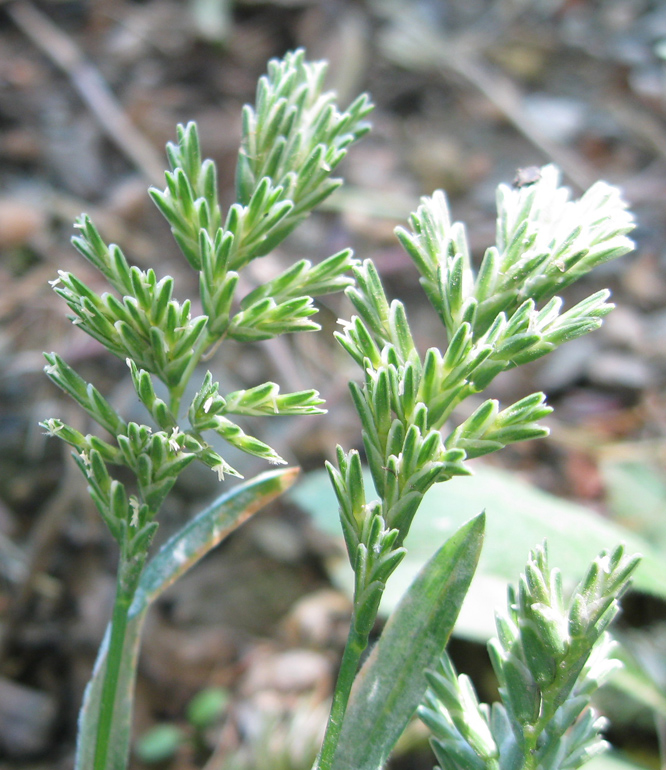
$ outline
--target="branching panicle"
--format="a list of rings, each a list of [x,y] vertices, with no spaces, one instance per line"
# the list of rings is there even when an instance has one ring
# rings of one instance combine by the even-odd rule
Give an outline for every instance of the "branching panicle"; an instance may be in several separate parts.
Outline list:
[[[285,487],[268,479],[243,483],[236,498],[190,522],[145,567],[160,508],[181,472],[194,460],[223,477],[239,474],[207,440],[212,434],[243,452],[280,465],[282,456],[236,421],[248,416],[321,414],[323,401],[314,389],[283,394],[273,381],[225,394],[209,370],[193,396],[188,388],[197,369],[227,338],[246,343],[318,328],[313,297],[345,289],[356,313],[335,337],[363,371],[362,382],[349,383],[376,498],[365,488],[360,453],[337,448],[336,464],[326,464],[338,502],[345,541],[354,576],[353,615],[327,730],[315,770],[381,767],[430,685],[421,716],[433,733],[434,750],[444,770],[574,770],[602,747],[600,719],[587,708],[590,695],[611,669],[605,632],[638,559],[618,550],[598,557],[568,603],[564,601],[559,573],[549,569],[545,548],[534,550],[489,648],[503,702],[490,707],[479,703],[469,680],[457,676],[447,657],[430,673],[447,641],[479,557],[485,517],[479,516],[452,536],[419,575],[368,661],[355,696],[367,691],[367,702],[352,704],[353,724],[344,717],[387,581],[406,554],[405,540],[424,496],[434,484],[472,473],[467,461],[516,442],[548,435],[540,421],[551,412],[542,393],[531,394],[504,408],[494,398],[479,402],[459,424],[449,424],[459,404],[482,391],[502,372],[545,355],[563,343],[598,328],[611,308],[608,291],[598,292],[565,311],[557,293],[597,265],[630,251],[633,221],[614,187],[598,182],[578,201],[571,200],[554,167],[543,167],[537,181],[517,189],[499,186],[496,240],[475,270],[463,224],[452,221],[443,191],[422,200],[407,229],[398,228],[396,235],[417,268],[422,286],[441,323],[442,346],[418,351],[403,302],[387,298],[376,267],[344,250],[315,265],[301,259],[242,296],[240,272],[281,243],[342,181],[332,176],[351,145],[368,131],[369,99],[361,95],[345,110],[338,109],[334,93],[323,91],[326,63],[308,63],[302,49],[272,62],[258,85],[255,105],[245,107],[236,175],[237,200],[224,212],[219,201],[215,163],[203,158],[196,123],[178,126],[176,141],[167,145],[169,164],[164,189],[149,190],[188,263],[198,274],[201,315],[192,314],[199,301],[175,299],[174,279],[131,264],[117,245],[106,243],[88,216],[77,219],[74,245],[109,285],[101,294],[66,270],[51,284],[68,305],[72,322],[128,364],[136,396],[147,412],[147,424],[126,420],[108,400],[55,353],[46,354],[46,374],[105,431],[104,438],[84,433],[54,417],[42,423],[47,433],[69,444],[97,509],[119,547],[120,557],[113,620],[82,710],[76,770],[126,767],[131,730],[126,702],[130,703],[142,617],[155,596],[244,518]],[[363,762],[350,757],[345,734],[362,735]],[[412,651],[396,663],[391,642]],[[119,465],[125,468],[122,482],[112,474]]]
[[[218,198],[215,163],[202,157],[196,123],[177,127],[177,142],[166,145],[171,170],[166,172],[166,189],[149,191],[189,262],[199,273],[203,316],[192,317],[190,300],[180,303],[174,297],[173,279],[131,266],[117,245],[107,246],[89,217],[83,216],[76,222],[79,233],[72,241],[80,252],[109,282],[111,291],[99,294],[70,273],[62,272],[53,287],[71,308],[73,322],[117,356],[127,360],[137,394],[159,429],[142,448],[129,452],[128,426],[96,389],[81,379],[56,353],[47,356],[49,376],[119,442],[118,450],[104,444],[102,455],[106,462],[120,462],[137,470],[140,465],[147,481],[158,457],[167,456],[179,434],[190,458],[196,457],[221,474],[235,472],[202,438],[202,433],[211,429],[239,449],[277,463],[283,459],[267,445],[246,433],[225,415],[318,414],[322,403],[315,390],[281,395],[277,384],[269,383],[222,397],[210,373],[188,410],[189,426],[180,423],[180,404],[185,388],[205,350],[224,338],[248,341],[268,339],[286,333],[317,330],[319,326],[310,318],[317,312],[311,297],[344,289],[352,283],[348,272],[356,263],[348,249],[314,266],[304,259],[238,301],[238,272],[247,262],[268,252],[313,208],[315,198],[321,199],[340,183],[329,176],[351,143],[369,130],[365,119],[372,106],[363,96],[344,112],[337,109],[333,92],[323,92],[324,63],[308,63],[301,50],[269,65],[269,75],[259,83],[256,108],[246,108],[246,129],[239,157],[239,200],[224,216]],[[92,442],[61,423],[50,431],[84,452]],[[157,396],[154,377],[167,386],[168,398]],[[298,212],[286,225],[285,218],[292,211]]]
[[[100,294],[69,272],[62,271],[52,285],[72,311],[72,322],[129,365],[133,386],[153,425],[126,422],[109,402],[56,354],[47,354],[46,374],[110,434],[109,440],[83,434],[55,418],[42,423],[48,432],[74,448],[76,462],[89,483],[90,495],[120,548],[118,585],[94,758],[94,770],[106,770],[111,760],[115,694],[120,674],[130,606],[137,589],[162,503],[185,467],[197,459],[219,475],[240,475],[204,438],[210,431],[243,452],[279,465],[285,462],[275,450],[231,420],[229,416],[322,414],[320,394],[313,390],[282,394],[273,382],[223,396],[209,371],[182,418],[181,406],[188,384],[205,353],[226,339],[248,342],[295,332],[317,330],[313,297],[345,289],[353,283],[348,271],[357,263],[347,249],[314,266],[304,259],[244,297],[238,297],[239,273],[250,261],[270,253],[342,180],[330,177],[351,144],[368,131],[367,116],[372,107],[364,95],[345,110],[338,110],[333,92],[323,92],[325,63],[308,63],[302,50],[269,64],[269,74],[259,82],[256,108],[245,108],[244,131],[238,163],[238,200],[224,214],[219,201],[215,163],[202,157],[196,123],[177,127],[177,141],[166,146],[171,169],[165,173],[165,190],[151,189],[149,194],[169,224],[174,237],[191,267],[198,272],[202,315],[193,316],[190,300],[175,300],[173,279],[130,265],[119,246],[106,244],[90,218],[84,215],[76,223],[75,247],[104,277],[110,289]],[[125,465],[135,476],[133,493],[111,475],[109,465]],[[379,570],[372,555],[370,575]],[[124,762],[127,748],[123,743],[120,762]]]
[[[502,702],[489,706],[479,705],[468,677],[457,675],[448,655],[443,656],[439,670],[428,675],[430,688],[419,714],[433,733],[432,746],[442,768],[500,770],[518,767],[534,770],[562,770],[579,767],[607,746],[600,735],[606,723],[589,708],[590,696],[619,664],[612,656],[613,645],[605,631],[618,609],[618,601],[639,561],[639,557],[626,555],[622,546],[610,554],[604,552],[597,558],[569,600],[564,600],[559,570],[549,568],[545,546],[533,551],[517,590],[510,589],[507,613],[497,617],[498,637],[489,643],[492,663],[499,680]]]
[[[452,221],[443,191],[423,200],[410,219],[411,231],[398,227],[396,235],[416,266],[425,292],[443,326],[442,335],[448,343],[421,354],[416,348],[403,303],[387,299],[376,269],[370,260],[354,267],[355,285],[346,291],[357,312],[335,337],[363,371],[363,384],[350,383],[351,394],[361,422],[363,445],[378,500],[368,503],[357,453],[338,450],[339,470],[328,467],[338,501],[349,558],[356,577],[352,630],[344,661],[352,671],[348,653],[367,645],[368,608],[377,605],[388,575],[379,572],[369,600],[366,582],[368,554],[375,548],[391,564],[388,548],[394,548],[396,562],[423,497],[432,485],[471,472],[466,461],[520,441],[546,436],[549,430],[539,422],[551,412],[543,393],[534,393],[503,409],[495,399],[484,400],[467,419],[443,432],[455,410],[467,397],[483,392],[499,373],[543,356],[565,342],[598,328],[612,307],[607,290],[596,293],[564,312],[557,292],[599,264],[629,251],[633,245],[626,235],[634,225],[616,189],[599,182],[578,201],[571,201],[567,190],[558,186],[559,173],[548,165],[534,184],[515,190],[501,185],[498,195],[498,243],[488,249],[476,274],[463,225]],[[449,665],[430,678],[433,691],[424,717],[436,735],[435,750],[445,770],[506,770],[537,765],[519,763],[523,725],[530,753],[535,746],[529,737],[546,728],[538,721],[553,719],[567,725],[548,743],[571,758],[595,744],[598,721],[583,718],[565,741],[562,736],[579,714],[561,716],[590,651],[567,641],[572,649],[564,672],[562,660],[546,656],[545,649],[555,655],[563,638],[545,587],[539,586],[540,600],[521,604],[530,607],[530,623],[512,615],[500,623],[502,640],[523,639],[526,652],[503,659],[500,649],[491,648],[507,695],[503,711],[478,705],[468,680],[455,678]],[[332,761],[345,707],[338,694],[350,685],[339,686],[317,770],[339,770]],[[538,576],[546,573],[545,555],[537,551],[521,585],[521,598],[537,588]],[[585,610],[598,606],[604,623],[611,618],[613,605],[597,597]],[[584,610],[574,600],[570,623],[583,622]],[[589,643],[596,641],[597,633],[586,626],[579,637]],[[370,538],[379,532],[394,533],[380,545]],[[548,715],[539,688],[548,685]],[[544,763],[540,770],[553,770],[561,765]]]
[[[571,201],[568,189],[559,186],[559,173],[554,166],[545,166],[537,183],[517,188],[500,185],[498,191],[497,245],[488,248],[476,275],[472,267],[464,227],[459,223],[452,223],[444,194],[440,191],[425,199],[410,220],[412,233],[400,227],[396,234],[418,269],[426,294],[440,316],[450,340],[464,321],[471,323],[476,340],[486,333],[500,312],[510,320],[526,299],[545,301],[598,265],[627,253],[633,246],[626,234],[634,228],[633,220],[616,188],[599,181],[579,200]]]
[[[440,191],[425,199],[410,220],[412,232],[398,227],[396,233],[421,275],[421,282],[444,327],[449,345],[428,350],[423,358],[416,348],[402,302],[388,300],[375,267],[369,260],[353,268],[357,284],[346,291],[358,314],[345,323],[336,338],[364,371],[364,385],[352,385],[352,396],[361,420],[366,455],[387,523],[403,522],[399,543],[403,542],[419,500],[430,485],[467,471],[463,461],[500,449],[507,444],[548,435],[539,421],[550,412],[543,394],[534,394],[501,411],[497,402],[489,399],[441,441],[437,436],[459,404],[469,396],[483,391],[500,372],[543,356],[565,342],[597,328],[611,308],[606,291],[596,293],[565,312],[555,292],[600,263],[630,250],[632,243],[625,235],[634,225],[616,189],[599,182],[578,201],[570,201],[567,189],[558,187],[558,170],[548,165],[534,185],[514,190],[502,186],[498,195],[498,244],[487,252],[475,276],[463,225],[452,222],[444,194]],[[418,464],[419,474],[410,473]]]

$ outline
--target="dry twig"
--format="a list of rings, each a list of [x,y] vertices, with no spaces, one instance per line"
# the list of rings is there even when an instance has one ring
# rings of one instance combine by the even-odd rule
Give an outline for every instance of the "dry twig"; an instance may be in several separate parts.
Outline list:
[[[97,69],[87,60],[71,38],[56,26],[28,0],[18,0],[7,4],[6,9],[11,18],[24,34],[64,72],[97,119],[108,136],[116,145],[142,172],[150,182],[161,184],[163,179],[163,162],[153,146],[127,116]]]

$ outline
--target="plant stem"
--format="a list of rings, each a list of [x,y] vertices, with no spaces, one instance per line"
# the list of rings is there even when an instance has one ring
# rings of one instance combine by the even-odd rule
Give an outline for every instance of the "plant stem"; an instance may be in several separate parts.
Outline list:
[[[355,628],[355,613],[354,613],[336,684],[331,710],[321,751],[316,766],[317,770],[331,770],[333,760],[339,739],[343,720],[360,659],[368,643],[368,634],[358,634]]]
[[[199,343],[193,350],[187,366],[177,386],[169,388],[170,398],[170,410],[174,418],[178,421],[181,400],[193,373],[200,361],[204,350],[210,345],[212,341],[208,334],[203,334]]]
[[[116,594],[111,625],[111,632],[101,699],[94,759],[94,770],[109,770],[107,766],[108,753],[114,718],[116,696],[123,653],[130,604],[133,597],[124,584],[122,564],[118,574]]]
[[[537,754],[537,745],[542,734],[552,720],[556,709],[552,707],[551,702],[547,694],[543,694],[541,713],[536,723],[529,726],[529,730],[525,730],[523,734],[525,742],[524,751],[524,761],[521,770],[535,770],[539,763],[540,758]]]

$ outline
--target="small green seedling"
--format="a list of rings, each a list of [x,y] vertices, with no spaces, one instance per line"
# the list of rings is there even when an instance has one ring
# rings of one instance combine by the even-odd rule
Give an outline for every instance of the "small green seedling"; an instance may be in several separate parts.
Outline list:
[[[189,743],[196,753],[202,753],[205,748],[204,732],[223,718],[229,702],[229,692],[223,688],[209,687],[196,694],[187,705],[186,711],[187,727],[182,728],[172,724],[159,724],[141,736],[135,747],[136,756],[145,764],[155,764],[164,762],[173,758],[182,746]]]

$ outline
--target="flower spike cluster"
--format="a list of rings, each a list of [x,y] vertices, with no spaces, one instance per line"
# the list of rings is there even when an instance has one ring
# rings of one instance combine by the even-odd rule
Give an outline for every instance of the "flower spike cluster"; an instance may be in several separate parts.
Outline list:
[[[597,182],[578,200],[571,200],[569,190],[559,185],[559,172],[553,165],[541,169],[536,183],[519,187],[499,186],[497,193],[497,244],[487,249],[477,273],[473,270],[464,227],[460,222],[452,223],[445,196],[440,190],[430,198],[425,198],[410,220],[412,233],[400,227],[395,233],[418,268],[424,289],[451,339],[464,321],[470,323],[476,340],[487,332],[501,313],[508,320],[531,299],[533,311],[537,303],[544,302],[597,266],[628,253],[634,247],[627,235],[634,227],[633,216],[628,212],[618,189],[603,182]],[[585,317],[579,310],[568,315],[568,323]],[[609,292],[602,292],[605,300]]]
[[[489,248],[475,273],[463,224],[452,222],[443,191],[424,199],[410,219],[411,231],[399,227],[395,233],[420,273],[420,282],[442,325],[442,345],[422,353],[416,348],[403,302],[388,300],[375,266],[369,260],[353,268],[355,284],[345,291],[357,312],[335,337],[363,372],[362,383],[350,383],[351,395],[362,426],[362,440],[377,499],[366,493],[359,452],[338,448],[337,465],[326,465],[338,502],[349,559],[355,575],[354,612],[339,684],[318,770],[337,770],[331,762],[352,681],[388,578],[405,555],[404,541],[424,496],[433,485],[471,472],[466,461],[518,442],[548,435],[540,421],[551,412],[543,393],[533,393],[502,409],[495,399],[484,400],[469,417],[455,426],[449,425],[455,410],[467,397],[483,392],[499,373],[545,355],[567,341],[598,328],[611,308],[608,291],[598,292],[565,311],[556,293],[597,265],[631,251],[632,243],[627,236],[634,223],[616,189],[599,182],[579,200],[571,200],[569,191],[559,185],[559,173],[553,166],[542,168],[535,182],[518,188],[498,188],[497,244]],[[473,749],[466,745],[458,763],[444,765],[457,770],[482,769],[478,761],[462,761]],[[490,745],[479,731],[479,745]]]
[[[619,610],[618,600],[641,559],[626,555],[621,545],[613,553],[602,552],[595,560],[567,603],[564,599],[560,572],[549,567],[546,546],[534,549],[516,590],[510,586],[507,613],[497,614],[497,638],[489,642],[492,664],[499,680],[502,702],[490,706],[479,704],[469,677],[458,675],[446,653],[437,671],[427,673],[430,689],[418,714],[433,733],[432,746],[442,770],[509,770],[517,767],[529,770],[575,770],[608,747],[600,734],[607,722],[588,707],[591,695],[621,663],[611,656],[615,645],[605,631]]]
[[[516,189],[501,185],[498,192],[497,245],[487,249],[478,272],[474,272],[463,224],[452,222],[443,191],[424,199],[411,218],[411,232],[399,227],[396,234],[421,275],[421,282],[442,323],[446,343],[420,354],[415,345],[402,301],[388,301],[375,266],[369,260],[354,268],[356,283],[346,291],[357,313],[336,336],[342,346],[363,370],[363,384],[350,383],[352,397],[362,425],[364,448],[376,491],[381,499],[381,515],[385,528],[397,530],[396,545],[401,546],[422,498],[431,485],[470,472],[464,461],[500,449],[508,444],[548,435],[540,421],[551,412],[542,393],[534,393],[502,409],[494,399],[484,401],[471,416],[447,433],[446,428],[455,408],[465,399],[484,390],[499,373],[547,354],[563,343],[599,327],[603,318],[612,308],[607,290],[596,293],[566,311],[555,293],[597,265],[629,251],[633,245],[626,235],[634,223],[615,187],[598,182],[579,200],[570,200],[569,190],[560,186],[557,169],[547,165],[536,183]],[[338,468],[328,466],[338,497],[353,566],[356,544],[368,528],[361,516],[348,516],[357,495],[346,476],[357,461],[352,451]]]
[[[226,475],[241,476],[206,439],[213,434],[245,453],[278,465],[286,462],[271,446],[244,431],[235,416],[321,414],[323,401],[313,389],[282,395],[273,381],[224,395],[209,370],[188,405],[182,403],[197,369],[227,339],[250,343],[289,333],[319,330],[313,298],[351,286],[350,269],[357,263],[347,248],[316,265],[303,259],[242,297],[240,273],[251,261],[268,254],[323,200],[343,182],[331,176],[351,145],[370,129],[365,119],[373,107],[364,95],[345,110],[337,108],[335,93],[323,91],[326,63],[308,63],[301,49],[269,63],[268,74],[259,81],[255,107],[246,106],[236,175],[237,201],[224,213],[219,202],[215,163],[202,157],[196,123],[177,127],[177,142],[166,145],[170,165],[164,190],[152,188],[149,193],[166,220],[188,264],[198,273],[201,315],[192,314],[192,300],[177,301],[173,278],[131,265],[119,246],[106,243],[88,215],[78,218],[73,245],[109,284],[101,295],[69,271],[60,271],[52,287],[67,302],[73,323],[128,364],[137,397],[146,409],[146,424],[127,422],[104,396],[55,353],[46,354],[46,372],[109,436],[86,435],[55,418],[42,422],[47,433],[70,444],[94,502],[120,549],[116,596],[106,656],[97,714],[88,702],[99,678],[94,674],[83,708],[76,766],[103,770],[126,765],[129,742],[129,715],[115,703],[126,664],[128,637],[139,633],[128,617],[140,586],[160,507],[180,474],[195,459],[210,468],[222,481]],[[112,475],[111,466],[125,466],[134,478],[131,491]],[[215,547],[215,532],[195,552]],[[186,526],[178,536],[188,540],[194,536]]]
[[[187,388],[205,354],[224,340],[251,341],[268,339],[286,333],[317,330],[313,297],[342,290],[352,283],[349,271],[356,263],[348,249],[314,265],[303,259],[244,296],[238,296],[240,271],[251,261],[267,254],[307,216],[312,209],[343,182],[331,176],[351,145],[370,129],[365,119],[373,106],[362,95],[345,111],[337,107],[334,93],[322,90],[326,64],[307,62],[302,49],[269,64],[268,74],[259,82],[255,107],[245,108],[242,141],[237,167],[237,201],[224,214],[218,198],[216,166],[212,160],[202,158],[196,123],[177,127],[177,141],[166,146],[170,165],[164,190],[150,189],[151,197],[165,217],[188,263],[198,272],[202,313],[194,316],[190,299],[180,302],[174,296],[174,279],[131,265],[118,245],[106,243],[88,215],[78,218],[73,245],[107,280],[108,290],[99,294],[73,274],[62,270],[52,286],[70,307],[72,321],[116,356],[127,361],[136,395],[147,411],[147,424],[127,423],[105,397],[55,353],[47,354],[46,374],[84,409],[111,438],[84,435],[57,419],[45,421],[46,431],[72,445],[77,463],[89,482],[92,498],[123,552],[125,562],[142,562],[155,529],[155,515],[183,468],[197,459],[222,477],[239,474],[210,444],[205,434],[213,432],[237,449],[277,465],[285,462],[273,448],[243,431],[235,416],[322,414],[322,400],[314,389],[284,394],[271,382],[225,395],[208,371],[189,404],[182,403]],[[137,486],[132,495],[112,476],[108,466],[125,466],[134,474]],[[161,396],[156,380],[166,386],[167,396]]]

